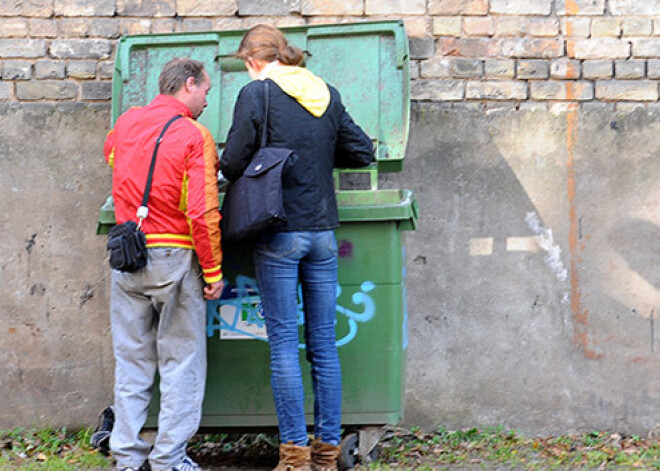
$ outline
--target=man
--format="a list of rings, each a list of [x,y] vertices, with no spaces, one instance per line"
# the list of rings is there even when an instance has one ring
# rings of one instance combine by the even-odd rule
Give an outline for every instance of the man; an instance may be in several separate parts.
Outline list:
[[[178,58],[166,63],[159,77],[159,95],[146,107],[130,109],[119,118],[107,137],[104,149],[105,158],[113,169],[113,195],[117,224],[136,219],[136,211],[140,205],[156,140],[167,122],[176,115],[184,116],[171,124],[164,135],[158,151],[148,206],[148,216],[142,221],[142,230],[146,233],[149,260],[146,267],[132,273],[112,270],[111,325],[116,365],[114,399],[115,424],[110,439],[110,446],[117,463],[117,470],[129,471],[142,469],[185,471],[201,469],[186,454],[186,444],[199,427],[206,374],[205,299],[219,299],[223,286],[221,266],[222,256],[220,240],[217,179],[218,163],[215,144],[209,131],[196,121],[207,105],[206,97],[211,87],[210,79],[201,62],[185,58]],[[146,418],[156,372],[159,372],[161,393],[157,435],[153,447],[138,436]]]

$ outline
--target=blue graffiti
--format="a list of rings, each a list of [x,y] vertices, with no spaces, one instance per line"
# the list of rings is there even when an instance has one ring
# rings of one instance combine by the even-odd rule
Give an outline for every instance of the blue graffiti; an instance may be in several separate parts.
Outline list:
[[[243,276],[236,276],[236,287],[226,284],[219,301],[207,302],[207,336],[212,337],[215,331],[223,330],[260,340],[267,340],[262,334],[242,329],[239,322],[243,321],[246,325],[253,326],[262,331],[265,325],[265,320],[263,316],[263,311],[256,280]],[[229,321],[221,316],[221,310],[224,305],[234,313]]]
[[[243,276],[236,276],[236,286],[226,286],[219,301],[207,302],[207,336],[212,337],[215,332],[223,332],[236,338],[249,338],[267,341],[263,311],[257,284],[255,279]],[[374,283],[365,280],[360,287],[360,292],[353,293],[350,300],[357,306],[363,306],[360,312],[341,306],[337,305],[338,320],[342,316],[346,318],[349,329],[347,333],[335,342],[338,347],[348,344],[357,336],[358,324],[370,321],[375,315],[375,303],[369,293],[375,289]],[[304,325],[304,312],[300,285],[298,291],[298,325]],[[342,292],[342,287],[338,285],[335,293],[338,298]],[[299,348],[304,349],[306,344],[300,343]]]
[[[364,309],[362,313],[356,312],[338,305],[337,312],[348,318],[349,332],[343,337],[337,341],[337,347],[342,346],[352,341],[356,337],[358,328],[357,322],[367,322],[371,320],[375,313],[375,304],[373,300],[367,293],[371,292],[376,287],[371,281],[364,281],[361,286],[361,292],[354,293],[351,298],[354,305],[363,305]],[[341,293],[341,287],[337,286],[337,298]]]

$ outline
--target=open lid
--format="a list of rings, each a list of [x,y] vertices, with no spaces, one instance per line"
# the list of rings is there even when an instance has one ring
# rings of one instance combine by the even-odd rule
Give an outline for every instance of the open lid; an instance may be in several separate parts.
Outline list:
[[[304,26],[281,28],[289,42],[305,52],[305,66],[339,90],[344,104],[356,123],[362,127],[376,144],[378,167],[382,171],[401,171],[407,141],[409,122],[409,68],[408,45],[402,21],[386,21],[350,24]],[[233,57],[246,30],[129,36],[123,37],[118,43],[113,80],[112,111],[113,124],[119,115],[131,107],[147,105],[158,94],[158,77],[164,65],[174,57],[188,56],[204,63],[213,85],[207,99],[209,104],[199,120],[210,130],[220,149],[222,149],[232,121],[234,104],[239,91],[250,79],[242,61]]]

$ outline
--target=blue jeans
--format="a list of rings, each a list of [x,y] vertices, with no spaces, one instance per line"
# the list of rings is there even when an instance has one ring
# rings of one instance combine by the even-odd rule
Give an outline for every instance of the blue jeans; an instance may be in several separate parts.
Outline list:
[[[341,413],[341,370],[335,340],[337,273],[337,246],[333,231],[301,231],[297,232],[280,232],[262,236],[254,249],[254,263],[264,311],[271,353],[271,382],[275,403],[281,442],[303,446],[308,444],[304,407],[304,394],[299,355],[299,343],[298,328],[299,323],[298,280],[300,275],[305,332],[306,358],[310,362],[314,397],[314,434],[324,442],[336,445],[340,443]]]

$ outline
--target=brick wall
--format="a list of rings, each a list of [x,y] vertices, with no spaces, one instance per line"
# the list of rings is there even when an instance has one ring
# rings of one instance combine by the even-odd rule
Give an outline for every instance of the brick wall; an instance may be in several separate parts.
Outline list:
[[[397,18],[404,19],[410,40],[412,99],[441,101],[462,106],[504,106],[545,107],[574,101],[589,106],[637,106],[657,103],[659,98],[658,79],[660,75],[660,0],[159,0],[45,0],[17,1],[0,1],[0,101],[108,101],[111,97],[111,78],[115,44],[120,35],[246,28],[258,22],[267,22],[280,26],[363,21]]]

